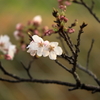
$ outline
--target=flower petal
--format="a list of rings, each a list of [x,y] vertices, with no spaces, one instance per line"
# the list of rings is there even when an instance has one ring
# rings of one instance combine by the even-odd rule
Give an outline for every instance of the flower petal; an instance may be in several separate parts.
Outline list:
[[[8,54],[11,59],[12,60],[16,51],[16,46],[15,45],[11,45],[10,47],[9,45]]]
[[[27,48],[31,48],[33,50],[37,50],[38,48],[38,44],[32,41],[28,46]]]
[[[35,43],[36,42],[43,42],[43,39],[37,35],[33,35],[32,37]]]
[[[58,46],[58,42],[50,42],[51,47],[52,46],[56,46],[54,47]]]
[[[39,48],[38,47],[37,54],[38,56],[42,56],[43,51],[43,47]]]
[[[58,46],[59,47],[54,48],[54,52],[55,51],[57,55],[61,55],[62,53],[62,48]]]
[[[56,56],[57,57],[55,53],[55,51],[54,53],[53,51],[49,53],[49,58],[52,60],[56,60]]]
[[[43,52],[43,56],[46,57],[49,55],[49,51],[45,50]]]

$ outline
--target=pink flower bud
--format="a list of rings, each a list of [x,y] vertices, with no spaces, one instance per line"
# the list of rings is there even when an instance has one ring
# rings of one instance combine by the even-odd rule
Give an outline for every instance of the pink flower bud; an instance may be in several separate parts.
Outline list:
[[[69,21],[67,20],[69,19],[64,16],[60,16],[60,19],[64,21],[65,22]]]
[[[16,26],[16,30],[22,30],[23,29],[23,25],[20,23],[19,22]]]
[[[63,10],[66,10],[66,6],[64,5],[59,5],[59,8]]]
[[[70,1],[66,1],[65,3],[67,6],[71,5],[71,2]]]
[[[26,44],[22,44],[21,47],[22,51],[25,51],[26,49]]]
[[[75,29],[69,28],[68,28],[67,32],[70,33],[74,33],[75,31]]]
[[[19,39],[24,37],[23,33],[19,31],[14,31],[14,33],[13,33],[15,38],[17,39],[15,40],[19,40]]]
[[[51,29],[47,30],[44,34],[44,36],[47,36],[52,34],[53,33],[55,32]]]
[[[33,21],[33,24],[36,25],[40,25],[42,21],[42,19],[40,15],[36,16],[35,16],[32,21]]]
[[[35,30],[33,31],[34,35],[38,35],[39,34],[38,30]]]

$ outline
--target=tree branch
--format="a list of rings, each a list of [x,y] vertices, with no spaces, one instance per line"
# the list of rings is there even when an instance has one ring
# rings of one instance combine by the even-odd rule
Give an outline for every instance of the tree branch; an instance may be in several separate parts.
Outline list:
[[[92,39],[91,45],[89,50],[87,56],[86,68],[88,69],[89,63],[90,54],[93,47],[94,41],[94,39]]]
[[[92,7],[90,7],[83,1],[85,0],[80,0],[80,2],[76,0],[72,1],[77,4],[83,5],[89,12],[95,19],[96,21],[100,23],[100,20],[93,11],[94,3],[92,0]]]

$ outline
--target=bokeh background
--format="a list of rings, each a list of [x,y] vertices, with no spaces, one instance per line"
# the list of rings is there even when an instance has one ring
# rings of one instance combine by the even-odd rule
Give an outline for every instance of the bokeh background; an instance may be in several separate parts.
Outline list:
[[[42,25],[43,26],[47,24],[50,28],[53,23],[54,19],[52,15],[53,8],[58,8],[57,0],[0,0],[0,35],[7,34],[11,37],[11,40],[13,44],[17,44],[17,42],[14,38],[13,33],[15,31],[15,27],[17,23],[23,23],[24,25],[35,16],[37,15],[41,15],[43,20]],[[68,89],[69,87],[62,86],[58,85],[50,84],[28,83],[14,83],[0,82],[0,100],[100,100],[100,93],[91,94],[91,92],[83,90],[77,90],[69,92]],[[89,49],[91,42],[92,39],[96,40],[95,41],[91,54],[90,58],[89,69],[96,73],[97,77],[100,78],[100,29],[100,25],[90,14],[83,6],[75,4],[73,4],[67,8],[66,15],[69,19],[68,24],[69,25],[76,19],[78,19],[78,24],[75,28],[76,32],[71,35],[72,38],[74,42],[78,32],[79,26],[82,22],[84,22],[88,23],[88,25],[84,30],[84,34],[82,34],[81,45],[80,47],[81,51],[79,55],[79,62],[84,66],[86,65],[86,61],[87,53]],[[58,80],[71,82],[75,82],[71,75],[59,66],[53,61],[52,61],[47,58],[41,58],[43,57],[40,58],[35,60],[32,65],[31,72],[32,76],[36,78],[43,79],[54,79]],[[15,57],[13,61],[1,60],[2,64],[8,71],[24,78],[28,77],[25,71],[20,63],[21,60],[25,65],[27,67],[30,60],[32,59],[29,54],[27,54],[25,50],[24,52],[20,51]],[[96,85],[97,85],[91,77],[81,71],[77,70],[82,82],[91,84]],[[95,4],[94,11],[100,19],[100,0],[95,0]],[[58,41],[55,34],[50,37],[45,37],[45,39],[49,39],[51,41]],[[67,61],[62,61],[66,66],[70,68],[70,66]],[[7,77],[6,77],[0,70],[0,77],[2,77],[9,78]],[[87,4],[91,6],[91,0],[84,0],[88,3]]]

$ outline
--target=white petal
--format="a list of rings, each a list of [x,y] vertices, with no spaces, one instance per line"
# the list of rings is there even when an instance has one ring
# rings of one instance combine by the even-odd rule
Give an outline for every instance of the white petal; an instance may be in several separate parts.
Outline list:
[[[4,35],[3,37],[5,41],[9,41],[10,39],[8,35]]]
[[[10,56],[11,60],[12,60],[16,51],[16,46],[15,45],[11,45],[10,47],[9,45],[8,54]]]
[[[39,15],[38,15],[34,17],[33,20],[33,21],[38,23],[41,24],[42,20],[41,16]]]
[[[32,51],[30,53],[31,56],[35,56],[36,54],[36,50]]]
[[[58,42],[50,42],[50,45],[55,47],[58,46]]]
[[[28,47],[32,49],[33,50],[37,50],[38,48],[38,43],[33,42],[32,41]]]
[[[37,53],[38,56],[42,56],[43,50],[43,48],[38,48]]]
[[[19,31],[15,30],[17,31],[13,31],[15,32],[13,33],[15,38],[17,39],[15,40],[19,40],[20,39],[18,35],[19,33]]]
[[[43,56],[45,57],[49,55],[49,51],[45,50],[43,52]]]
[[[49,54],[49,58],[52,60],[56,60],[56,56],[57,57],[55,53],[56,52],[50,52]]]
[[[5,35],[3,36],[2,34],[0,37],[0,44],[3,44],[3,46],[0,46],[0,51],[1,51],[5,54],[6,54],[8,49],[10,45],[12,45],[10,41],[10,40],[9,36]]]
[[[44,40],[44,45],[45,47],[49,45],[50,43],[50,42],[46,40],[45,42]]]
[[[54,48],[54,52],[55,51],[57,55],[61,55],[62,53],[62,48],[58,46],[59,47]]]
[[[36,42],[43,42],[43,39],[37,35],[33,35],[32,37],[35,43]]]
[[[36,50],[32,50],[30,47],[27,51],[29,53],[30,53],[31,56],[35,56],[37,51]]]

